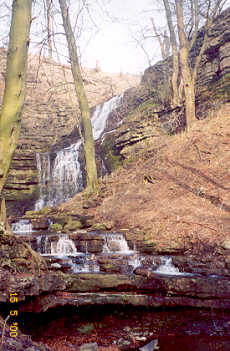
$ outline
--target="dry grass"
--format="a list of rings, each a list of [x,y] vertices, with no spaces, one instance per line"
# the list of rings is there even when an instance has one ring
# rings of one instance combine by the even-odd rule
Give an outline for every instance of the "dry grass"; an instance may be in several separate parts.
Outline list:
[[[201,246],[215,245],[226,238],[230,238],[230,192],[230,104],[226,104],[206,119],[195,123],[189,134],[183,133],[173,136],[162,136],[148,144],[148,148],[137,158],[102,181],[99,193],[96,197],[100,205],[86,211],[81,208],[84,201],[79,201],[79,194],[62,206],[62,210],[71,210],[75,212],[84,212],[95,216],[96,221],[101,222],[112,221],[115,228],[129,228],[134,230],[138,233],[139,239],[153,241],[160,247],[171,245],[179,246],[190,245],[196,242]],[[152,182],[146,181],[148,177]]]

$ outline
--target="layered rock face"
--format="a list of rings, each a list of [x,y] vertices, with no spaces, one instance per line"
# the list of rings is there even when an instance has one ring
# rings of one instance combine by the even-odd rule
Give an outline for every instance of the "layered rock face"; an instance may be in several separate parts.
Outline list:
[[[0,269],[1,278],[0,285],[0,302],[5,303],[9,301],[9,292],[16,292],[20,303],[20,311],[27,311],[40,312],[56,306],[69,305],[95,305],[112,304],[154,307],[165,306],[182,306],[216,308],[230,308],[230,296],[229,263],[223,261],[219,263],[217,268],[211,268],[209,257],[196,258],[181,256],[176,256],[172,259],[181,270],[172,266],[161,267],[162,258],[153,251],[151,255],[140,256],[136,251],[127,252],[128,246],[125,253],[119,250],[119,241],[110,240],[112,234],[107,234],[106,239],[101,235],[83,234],[79,235],[71,234],[72,239],[82,252],[78,255],[72,256],[73,262],[71,263],[71,254],[67,254],[66,247],[67,242],[64,238],[62,252],[59,252],[58,247],[52,252],[55,246],[51,244],[51,255],[42,257],[30,249],[23,237],[4,235],[4,230],[1,230],[0,250],[1,248]],[[85,258],[89,265],[85,272],[73,272],[74,268],[82,266],[80,261]],[[101,270],[90,271],[90,265],[95,259]],[[110,252],[107,256],[102,248],[105,239]],[[140,262],[131,267],[131,260],[140,258]],[[54,240],[55,234],[51,236],[46,236],[48,240]],[[32,239],[27,234],[27,239]],[[223,248],[228,253],[229,249]],[[182,273],[184,268],[187,273]]]
[[[79,137],[77,129],[79,114],[79,108],[76,100],[72,76],[70,66],[66,65],[60,65],[53,61],[49,61],[44,58],[36,56],[29,56],[28,65],[27,82],[27,93],[22,118],[22,127],[18,146],[13,159],[4,193],[5,196],[8,201],[8,208],[14,208],[14,212],[24,213],[26,208],[32,208],[34,201],[38,198],[39,192],[38,181],[39,183],[36,161],[36,153],[50,151],[67,146],[76,141]],[[139,77],[133,75],[111,74],[106,74],[95,69],[85,69],[83,72],[83,78],[90,107],[93,111],[95,106],[108,100],[114,96],[118,95],[130,87],[138,85]],[[4,82],[6,62],[6,51],[0,48],[0,69],[1,73],[0,86],[0,102],[2,99],[4,88]],[[16,208],[13,202],[17,202]]]
[[[168,80],[168,75],[172,70],[172,59],[170,56],[167,60],[161,61],[147,69],[144,74],[140,85],[136,88],[130,89],[125,92],[122,105],[113,113],[124,121],[120,128],[113,134],[105,136],[101,149],[107,167],[112,171],[124,158],[128,159],[141,149],[145,147],[146,140],[150,140],[159,135],[167,133],[171,133],[183,129],[185,125],[184,106],[179,106],[173,110],[171,110],[168,103],[169,91],[164,82]],[[230,12],[228,8],[227,10],[217,17],[211,29],[208,42],[208,46],[202,57],[196,84],[196,114],[198,119],[202,119],[206,117],[211,109],[217,109],[220,104],[228,102],[230,97]],[[202,43],[203,37],[202,29],[199,33],[197,40],[191,52],[191,61],[194,62],[194,58],[198,53]]]

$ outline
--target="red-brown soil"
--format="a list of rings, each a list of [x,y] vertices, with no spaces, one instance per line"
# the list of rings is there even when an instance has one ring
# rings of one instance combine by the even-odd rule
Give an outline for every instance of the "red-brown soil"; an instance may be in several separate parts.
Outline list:
[[[166,135],[151,139],[140,152],[132,156],[132,161],[125,163],[123,167],[101,180],[98,193],[93,199],[98,205],[87,209],[82,208],[86,201],[83,195],[79,194],[66,203],[60,206],[60,210],[75,213],[93,214],[98,223],[109,223],[116,229],[133,229],[140,239],[156,243],[157,248],[172,247],[177,248],[187,246],[199,251],[210,245],[220,244],[225,239],[230,239],[230,134],[230,104],[225,104],[208,116],[205,120],[197,121],[189,132],[173,136]]]

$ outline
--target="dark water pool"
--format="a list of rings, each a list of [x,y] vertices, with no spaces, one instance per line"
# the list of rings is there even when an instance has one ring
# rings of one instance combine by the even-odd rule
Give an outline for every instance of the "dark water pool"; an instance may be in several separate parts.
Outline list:
[[[230,311],[222,311],[199,309],[152,309],[123,306],[100,306],[94,307],[66,307],[53,309],[48,312],[39,314],[27,313],[21,313],[20,320],[20,328],[23,333],[31,335],[33,340],[44,342],[57,351],[61,345],[65,346],[65,350],[73,350],[73,345],[78,346],[84,343],[91,342],[97,342],[99,346],[105,346],[116,345],[123,350],[136,350],[154,339],[158,339],[159,350],[164,351],[217,351],[223,350],[230,351]]]

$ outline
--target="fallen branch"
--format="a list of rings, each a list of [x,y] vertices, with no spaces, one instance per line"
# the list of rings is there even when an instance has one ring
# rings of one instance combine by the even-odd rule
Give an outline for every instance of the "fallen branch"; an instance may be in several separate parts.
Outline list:
[[[10,315],[8,315],[4,322],[3,328],[2,331],[2,336],[1,340],[0,351],[3,351],[3,347],[4,341],[5,331],[7,322],[10,317]]]

